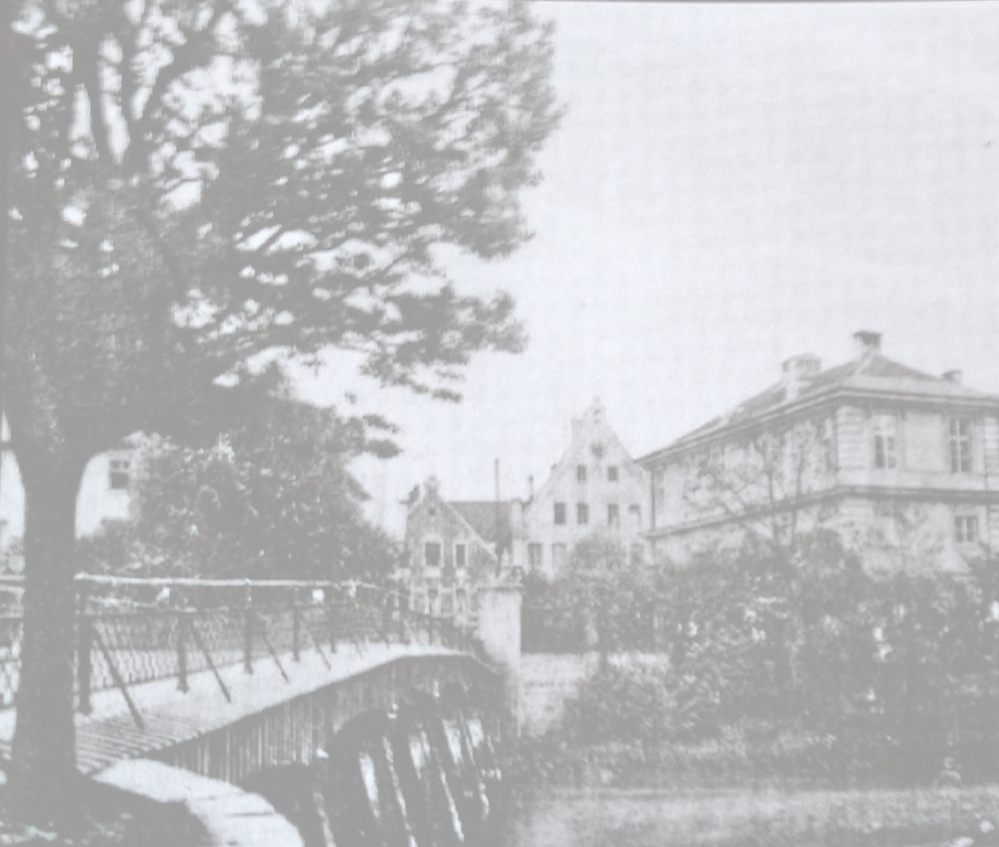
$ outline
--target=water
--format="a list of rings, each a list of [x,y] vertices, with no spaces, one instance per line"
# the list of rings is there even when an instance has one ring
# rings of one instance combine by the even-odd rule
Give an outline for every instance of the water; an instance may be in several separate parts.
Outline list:
[[[970,838],[979,846],[999,843],[999,785],[983,785],[960,788],[866,788],[844,789],[798,788],[664,789],[602,789],[533,793],[511,808],[501,827],[502,837],[495,847],[664,847],[697,844],[711,844],[726,847],[766,844],[796,844],[915,845],[955,843]]]

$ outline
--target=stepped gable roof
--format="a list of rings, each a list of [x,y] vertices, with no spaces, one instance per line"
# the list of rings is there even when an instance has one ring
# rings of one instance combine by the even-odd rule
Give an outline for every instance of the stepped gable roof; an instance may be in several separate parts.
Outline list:
[[[942,377],[931,375],[890,359],[876,352],[862,358],[829,368],[810,377],[801,387],[796,398],[789,398],[786,385],[782,382],[774,385],[742,402],[727,414],[716,417],[679,438],[666,448],[680,446],[728,426],[748,421],[780,406],[840,387],[902,392],[930,396],[947,396],[957,398],[992,398],[993,396]]]
[[[512,501],[478,501],[446,501],[487,543],[498,544],[504,547],[509,544],[512,533],[510,514]]]

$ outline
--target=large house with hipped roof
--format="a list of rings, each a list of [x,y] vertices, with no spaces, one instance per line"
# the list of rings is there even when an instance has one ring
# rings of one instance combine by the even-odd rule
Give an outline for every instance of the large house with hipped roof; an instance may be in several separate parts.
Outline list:
[[[804,532],[819,527],[835,530],[869,567],[962,568],[970,558],[990,554],[999,541],[999,397],[963,385],[960,370],[933,376],[883,356],[879,332],[855,332],[855,356],[850,362],[823,370],[819,358],[805,353],[783,362],[779,382],[665,447],[638,459],[650,476],[650,523],[646,535],[655,552],[682,562],[701,550],[740,544],[749,533],[772,545],[789,545]]]

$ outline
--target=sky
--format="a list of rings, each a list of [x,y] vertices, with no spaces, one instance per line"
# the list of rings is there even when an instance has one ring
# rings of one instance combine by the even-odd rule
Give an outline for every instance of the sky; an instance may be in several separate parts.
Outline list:
[[[391,461],[362,461],[355,469],[373,497],[369,512],[398,532],[403,523],[400,501],[412,486],[435,474],[449,499],[489,499],[494,495],[493,462],[499,458],[501,497],[526,496],[529,474],[539,483],[568,446],[570,420],[599,396],[619,437],[635,457],[652,451],[776,381],[782,360],[809,351],[831,366],[851,358],[854,330],[880,330],[886,355],[935,374],[960,367],[968,385],[999,394],[999,3],[865,3],[769,4],[548,2],[536,10],[556,23],[555,86],[568,114],[539,159],[545,180],[523,198],[535,239],[511,258],[496,263],[449,255],[448,267],[461,289],[511,291],[531,339],[523,355],[483,354],[468,368],[463,401],[455,406],[396,391],[365,391],[360,402],[398,421],[403,455]],[[304,396],[322,403],[342,403],[345,376],[331,371],[302,387]]]
[[[527,496],[529,474],[540,484],[568,445],[570,421],[598,396],[621,440],[635,457],[653,451],[775,381],[783,359],[809,351],[831,366],[852,357],[851,333],[862,328],[881,331],[885,355],[934,374],[960,367],[969,386],[999,392],[999,3],[612,3],[571,1],[538,3],[537,13],[556,22],[555,88],[568,113],[539,159],[544,181],[523,196],[535,239],[511,257],[495,263],[450,253],[446,262],[459,289],[484,293],[501,288],[513,294],[531,341],[523,354],[481,354],[469,368],[461,404],[433,401],[399,390],[378,390],[338,368],[301,384],[301,395],[317,403],[343,405],[346,391],[357,393],[364,411],[381,411],[400,425],[401,456],[389,461],[363,459],[354,469],[372,495],[368,513],[400,533],[405,514],[398,501],[431,474],[439,478],[445,498],[492,499],[494,460],[499,459],[501,497]]]

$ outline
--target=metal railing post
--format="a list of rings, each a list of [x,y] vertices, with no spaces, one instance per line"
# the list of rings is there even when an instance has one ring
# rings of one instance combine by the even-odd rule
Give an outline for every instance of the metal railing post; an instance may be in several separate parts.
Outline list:
[[[408,610],[408,603],[402,589],[398,588],[395,593],[398,618],[398,639],[400,644],[407,644],[406,617]]]
[[[391,592],[386,591],[381,595],[382,616],[380,637],[386,643],[390,642],[391,635],[394,598]]]
[[[188,613],[183,610],[178,610],[176,641],[177,645],[178,690],[185,694],[189,691],[188,678],[188,668],[186,642],[187,637]]]
[[[92,671],[93,629],[94,624],[88,613],[90,588],[86,581],[79,581],[77,621],[78,627],[77,664],[78,686],[78,711],[88,715],[92,710],[91,699]]]
[[[293,588],[292,593],[292,639],[293,659],[296,663],[300,661],[301,618],[301,614],[299,604],[299,592]]]
[[[252,654],[253,628],[252,589],[248,587],[244,589],[243,632],[244,672],[248,674],[253,674],[253,658]]]
[[[327,626],[331,652],[337,652],[336,618],[334,592],[333,587],[331,586],[325,589],[325,596],[327,607]]]

